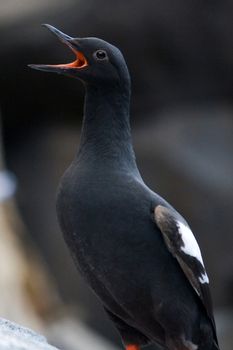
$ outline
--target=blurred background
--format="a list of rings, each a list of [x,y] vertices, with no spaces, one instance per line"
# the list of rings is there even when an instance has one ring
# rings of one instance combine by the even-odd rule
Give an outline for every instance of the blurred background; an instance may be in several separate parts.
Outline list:
[[[39,24],[48,22],[71,36],[96,36],[111,42],[121,49],[127,61],[132,78],[132,124],[134,144],[139,167],[146,183],[169,201],[184,215],[191,226],[201,246],[210,278],[219,335],[222,350],[231,350],[233,345],[233,234],[232,230],[233,182],[233,2],[228,0],[217,1],[183,0],[114,1],[94,0],[7,0],[0,2],[0,77],[1,144],[0,177],[0,296],[0,315],[43,332],[52,343],[63,349],[116,349],[121,347],[118,335],[108,320],[96,298],[78,275],[65,245],[57,222],[55,210],[55,195],[59,179],[72,159],[78,147],[82,117],[84,90],[80,82],[66,77],[30,70],[27,63],[63,63],[73,59],[72,53]]]

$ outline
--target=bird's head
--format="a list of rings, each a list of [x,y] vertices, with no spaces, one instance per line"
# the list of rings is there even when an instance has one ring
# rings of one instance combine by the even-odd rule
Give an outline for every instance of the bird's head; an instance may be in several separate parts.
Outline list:
[[[46,27],[59,38],[59,40],[68,46],[72,50],[75,55],[75,59],[73,62],[65,64],[49,65],[28,65],[32,68],[48,72],[53,72],[65,75],[79,79],[86,84],[95,85],[99,85],[103,84],[113,86],[115,85],[130,84],[130,79],[126,63],[122,54],[119,49],[103,40],[94,37],[82,38],[74,38],[67,35],[50,25],[46,24],[45,27]]]

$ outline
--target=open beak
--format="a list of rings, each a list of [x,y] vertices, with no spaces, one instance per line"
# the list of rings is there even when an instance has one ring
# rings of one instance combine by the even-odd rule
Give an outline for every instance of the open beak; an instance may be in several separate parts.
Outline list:
[[[78,43],[78,39],[75,39],[63,33],[54,27],[48,24],[44,24],[42,25],[49,29],[52,33],[58,37],[60,41],[67,45],[74,53],[76,57],[76,58],[73,62],[65,64],[50,65],[46,65],[42,64],[38,65],[33,64],[27,65],[31,68],[38,70],[50,72],[63,73],[69,69],[81,69],[88,66],[88,63],[83,53],[79,50]]]

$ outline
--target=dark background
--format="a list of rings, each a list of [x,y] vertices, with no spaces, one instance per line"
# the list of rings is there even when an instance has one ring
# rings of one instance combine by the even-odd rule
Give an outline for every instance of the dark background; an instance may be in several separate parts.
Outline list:
[[[72,53],[39,24],[50,23],[71,36],[96,36],[111,42],[121,49],[127,61],[132,78],[132,123],[134,142],[139,167],[147,184],[163,196],[182,213],[190,224],[201,246],[211,282],[211,286],[217,318],[222,338],[232,349],[232,339],[226,341],[226,334],[232,334],[233,282],[233,243],[232,220],[233,196],[233,2],[228,0],[217,1],[185,0],[130,1],[78,0],[57,1],[1,0],[0,8],[0,101],[6,162],[9,169],[15,173],[18,180],[17,202],[22,216],[35,243],[55,280],[62,299],[76,310],[77,315],[109,338],[119,342],[118,337],[106,318],[98,302],[79,277],[74,267],[58,227],[55,212],[55,192],[60,177],[72,159],[78,146],[82,116],[84,91],[80,82],[62,76],[33,71],[26,67],[28,63],[65,63],[73,58]]]

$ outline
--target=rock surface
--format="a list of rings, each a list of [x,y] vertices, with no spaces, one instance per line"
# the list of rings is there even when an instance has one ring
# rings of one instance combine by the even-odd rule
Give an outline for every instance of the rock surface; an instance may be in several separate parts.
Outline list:
[[[21,326],[17,324],[2,318],[0,318],[0,350],[55,350],[58,349],[52,346],[47,343],[46,338],[27,328]]]

